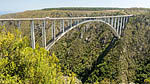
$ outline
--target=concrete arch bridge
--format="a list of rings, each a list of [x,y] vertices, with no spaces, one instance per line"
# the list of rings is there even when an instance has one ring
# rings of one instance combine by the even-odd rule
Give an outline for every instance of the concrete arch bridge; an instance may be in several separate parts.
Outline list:
[[[130,20],[128,19],[134,15],[120,15],[116,16],[108,16],[92,17],[75,17],[59,18],[52,18],[48,17],[44,18],[16,18],[4,19],[0,19],[0,22],[3,26],[5,22],[14,21],[12,22],[17,22],[17,25],[20,30],[21,26],[21,23],[24,21],[30,21],[31,40],[31,45],[34,50],[35,46],[35,21],[39,21],[42,22],[40,27],[41,27],[42,32],[41,36],[42,34],[42,46],[47,50],[48,50],[60,39],[67,33],[71,30],[85,23],[92,22],[101,22],[108,25],[109,27],[110,25],[110,29],[116,37],[120,38],[122,31],[125,27],[127,23]],[[48,24],[50,25],[51,33],[50,31],[51,35],[51,40],[47,40],[46,33],[46,25]],[[58,31],[56,31],[56,28],[60,30]]]

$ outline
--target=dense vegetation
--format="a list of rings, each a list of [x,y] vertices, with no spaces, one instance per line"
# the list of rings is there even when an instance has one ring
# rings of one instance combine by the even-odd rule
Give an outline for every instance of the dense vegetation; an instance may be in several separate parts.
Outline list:
[[[29,43],[23,38],[20,43],[20,38],[16,39],[12,39],[13,42],[8,42],[8,44],[1,43],[0,50],[0,55],[6,60],[10,60],[3,63],[10,65],[3,69],[4,65],[0,65],[0,73],[5,73],[1,75],[3,76],[2,81],[6,81],[10,79],[15,81],[15,82],[19,80],[23,83],[35,83],[40,82],[42,83],[49,78],[49,72],[45,73],[47,71],[52,71],[51,67],[55,68],[56,71],[54,77],[55,78],[57,74],[59,78],[73,72],[77,75],[75,76],[83,82],[81,83],[90,84],[110,84],[108,83],[116,84],[123,83],[127,84],[130,82],[134,82],[138,84],[150,83],[150,41],[150,9],[141,8],[121,9],[96,9],[93,11],[89,11],[92,9],[82,8],[66,8],[59,9],[52,9],[31,11],[27,11],[22,13],[12,14],[1,16],[1,18],[11,17],[15,18],[22,17],[66,17],[89,16],[95,16],[129,14],[136,14],[136,17],[131,18],[126,27],[120,39],[117,39],[113,34],[107,25],[102,23],[97,22],[84,24],[74,29],[68,33],[56,43],[50,51],[51,53],[55,52],[55,55],[49,53],[42,48],[38,48],[34,50],[28,47]],[[29,29],[26,23],[22,23],[22,28]],[[24,35],[28,35],[29,31],[22,29]],[[12,64],[18,67],[22,66],[22,69],[12,67]],[[41,75],[38,74],[45,74],[42,75],[43,80],[38,79]],[[7,35],[9,34],[5,34],[2,36],[11,39]],[[5,59],[4,56],[13,58],[14,59]],[[57,66],[46,66],[50,63]],[[42,61],[34,63],[42,58]],[[23,68],[24,64],[26,66],[27,70]],[[30,59],[29,57],[33,56],[34,59]],[[38,71],[37,68],[45,71]],[[36,38],[40,38],[40,36],[36,35]],[[20,74],[20,72],[24,72],[24,74]],[[45,70],[45,67],[50,68]],[[34,73],[33,75],[27,73]],[[1,39],[0,42],[4,42]],[[35,66],[37,65],[43,65],[41,66]],[[32,69],[28,67],[34,67]],[[36,82],[34,80],[40,80]],[[17,57],[17,59],[12,57]],[[49,54],[51,55],[49,58]],[[48,57],[49,59],[45,59]],[[59,62],[57,61],[59,58]],[[17,63],[18,65],[14,64]],[[35,53],[35,55],[32,54]]]
[[[37,48],[33,50],[33,49],[29,47],[29,43],[26,37],[20,38],[19,39],[20,35],[15,33],[19,32],[17,31],[13,33],[15,34],[8,32],[4,32],[7,31],[2,28],[1,29],[0,34],[0,84],[65,84],[73,84],[77,83],[79,84],[80,81],[76,81],[75,74],[73,73],[69,75],[73,77],[66,76],[66,78],[61,71],[61,68],[59,64],[58,63],[59,61],[57,57],[53,54],[50,56],[49,57],[49,52],[44,49],[45,48],[39,48],[37,45]]]

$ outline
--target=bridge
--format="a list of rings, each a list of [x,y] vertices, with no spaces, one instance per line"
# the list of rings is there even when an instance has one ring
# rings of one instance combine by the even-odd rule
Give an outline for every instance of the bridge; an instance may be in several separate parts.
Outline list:
[[[60,39],[68,32],[73,29],[85,23],[92,22],[101,22],[108,25],[109,27],[110,25],[110,29],[116,37],[120,38],[121,35],[123,30],[124,29],[126,25],[129,20],[129,18],[133,16],[134,15],[119,15],[117,16],[109,16],[93,17],[75,17],[59,18],[52,18],[48,17],[44,18],[14,18],[4,19],[0,19],[0,23],[1,22],[3,26],[4,24],[4,22],[11,21],[17,22],[17,25],[20,30],[21,26],[21,22],[26,21],[30,21],[31,37],[31,45],[34,50],[35,48],[35,23],[33,22],[37,21],[41,21],[42,23],[41,30],[42,28],[42,46],[47,50],[48,50]],[[47,42],[46,35],[46,24],[50,24],[51,26],[51,40],[48,40]],[[59,27],[59,31],[56,31],[56,21],[58,25],[58,21],[60,23]],[[51,21],[48,23],[46,22]]]

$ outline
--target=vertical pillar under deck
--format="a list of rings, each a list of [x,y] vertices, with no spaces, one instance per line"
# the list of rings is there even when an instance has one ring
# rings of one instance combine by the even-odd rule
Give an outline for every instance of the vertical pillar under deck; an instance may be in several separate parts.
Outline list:
[[[1,26],[3,29],[3,31],[5,31],[4,26],[4,21],[1,21]]]
[[[45,49],[46,46],[46,29],[45,31],[46,25],[46,21],[44,19],[42,27],[42,44]]]
[[[34,26],[34,21],[32,19],[31,24],[31,45],[34,50],[35,48],[35,39]]]
[[[54,19],[53,28],[53,38],[55,41],[55,21]]]
[[[110,23],[110,18],[107,18],[107,23]]]
[[[53,20],[52,23],[52,28],[51,26],[52,30],[51,28],[52,34],[52,40],[56,39],[55,38],[55,20]]]
[[[117,25],[116,29],[117,27],[117,33],[119,34],[120,22],[120,18],[118,16],[118,21]]]
[[[62,24],[62,20],[60,20],[60,31],[58,32],[62,32],[62,27],[63,29]]]
[[[121,34],[122,30],[121,32],[122,28],[122,18],[121,16],[120,28],[119,36],[120,34],[121,36]]]
[[[125,26],[125,17],[123,17],[123,21],[122,24],[123,22],[122,27],[124,30]]]
[[[70,20],[70,24],[72,28],[72,20]]]
[[[128,23],[128,21],[129,17],[126,17],[126,23]]]
[[[53,35],[53,25],[54,21],[52,21],[51,29],[52,41],[54,36]]]
[[[113,18],[112,16],[111,22],[112,28],[114,26],[113,19]]]
[[[64,26],[64,20],[62,20],[63,32],[65,31]]]
[[[114,26],[115,30],[116,30],[117,18],[115,18]]]
[[[78,25],[80,22],[80,20],[78,20]]]
[[[4,26],[4,21],[1,21],[1,26]]]
[[[21,21],[16,22],[18,23],[18,28],[19,32],[21,32]],[[20,38],[21,38],[21,34],[20,33]]]
[[[70,26],[70,21],[68,19],[68,26]]]
[[[18,28],[20,31],[21,25],[21,21],[16,22],[18,23]]]

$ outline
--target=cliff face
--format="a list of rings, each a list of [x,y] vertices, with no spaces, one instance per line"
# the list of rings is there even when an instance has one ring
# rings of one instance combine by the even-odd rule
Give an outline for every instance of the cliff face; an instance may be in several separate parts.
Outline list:
[[[99,16],[108,15],[133,14],[139,14],[135,17],[131,18],[124,31],[121,38],[117,39],[113,34],[109,27],[105,24],[97,22],[92,22],[81,25],[70,32],[68,33],[56,43],[50,51],[51,53],[54,52],[59,59],[62,70],[66,75],[71,72],[75,72],[80,80],[85,83],[104,82],[115,83],[113,84],[119,83],[123,83],[128,84],[129,82],[133,82],[141,84],[144,83],[144,80],[149,80],[150,74],[150,64],[149,66],[150,58],[150,14],[148,9],[126,9],[124,10],[107,12],[97,11],[90,11],[86,12],[76,11],[58,11],[54,10],[50,11],[29,11],[22,13],[7,15],[1,16],[2,18],[9,17],[47,17],[47,16],[52,17],[61,17],[84,16]],[[26,28],[26,24],[23,24],[24,28]],[[24,32],[25,35],[29,32]]]

